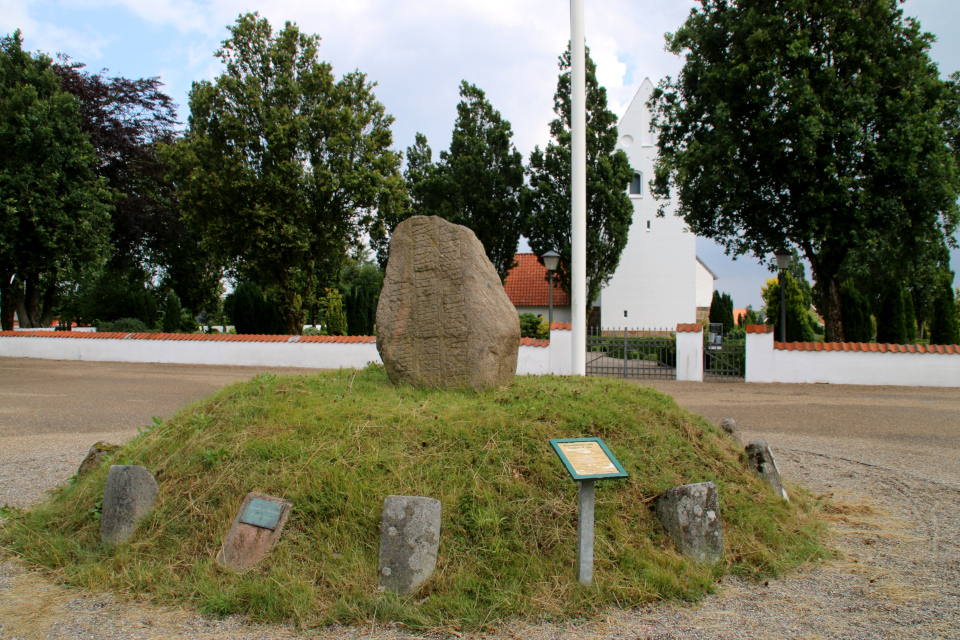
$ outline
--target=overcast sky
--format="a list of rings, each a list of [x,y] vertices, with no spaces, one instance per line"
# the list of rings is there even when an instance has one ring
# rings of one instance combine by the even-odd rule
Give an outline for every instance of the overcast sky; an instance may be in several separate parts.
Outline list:
[[[569,4],[564,0],[420,0],[416,2],[373,0],[276,0],[267,4],[222,0],[205,1],[183,0],[0,0],[0,34],[22,29],[26,49],[55,54],[62,51],[94,71],[107,67],[111,74],[133,78],[159,76],[180,108],[181,120],[186,121],[188,94],[192,81],[215,78],[221,66],[212,54],[227,34],[226,28],[241,13],[259,11],[276,28],[291,20],[304,31],[322,36],[320,56],[331,63],[337,75],[358,68],[378,83],[377,96],[395,118],[394,141],[400,151],[413,144],[415,132],[425,133],[436,154],[449,145],[461,79],[483,88],[492,104],[513,124],[516,145],[527,159],[534,146],[546,144],[557,77],[557,60],[569,38]],[[678,72],[683,61],[663,51],[663,34],[677,29],[695,3],[690,0],[586,0],[586,38],[613,110],[622,115],[645,76],[655,81]],[[908,0],[904,5],[905,14],[917,17],[924,29],[940,36],[931,53],[944,76],[960,69],[960,0]],[[698,255],[721,277],[714,286],[733,295],[735,306],[760,305],[760,287],[770,273],[753,258],[745,257],[734,262],[710,241],[698,239]],[[953,268],[960,271],[960,252],[954,251]]]

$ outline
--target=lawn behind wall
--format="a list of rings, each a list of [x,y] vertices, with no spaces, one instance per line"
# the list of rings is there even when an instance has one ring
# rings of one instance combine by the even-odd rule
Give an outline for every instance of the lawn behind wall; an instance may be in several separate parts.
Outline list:
[[[663,598],[694,601],[711,591],[724,572],[761,580],[827,555],[822,543],[824,528],[811,497],[792,487],[790,504],[778,499],[746,468],[740,447],[707,421],[680,408],[670,397],[625,381],[598,378],[520,376],[512,386],[488,391],[440,391],[391,386],[381,366],[364,369],[331,371],[305,377],[264,375],[230,387],[144,430],[107,462],[142,465],[155,472],[160,489],[157,505],[130,542],[110,551],[99,543],[99,511],[109,464],[55,491],[48,501],[27,512],[8,511],[0,527],[0,540],[7,550],[29,562],[53,568],[70,584],[137,594],[164,604],[191,605],[215,615],[245,614],[255,621],[287,621],[302,626],[396,621],[413,628],[488,629],[507,619],[579,619],[613,606],[627,608]],[[385,495],[424,495],[441,500],[443,513],[437,570],[432,580],[410,598],[378,591],[377,573],[380,516]],[[674,485],[711,480],[719,486],[727,561],[713,568],[695,565],[680,557],[651,509],[655,496]],[[597,483],[594,587],[580,587],[575,578],[577,488],[548,444],[549,438],[602,437],[631,477]],[[292,500],[293,511],[279,542],[259,566],[241,576],[220,567],[214,559],[244,496],[251,490]]]

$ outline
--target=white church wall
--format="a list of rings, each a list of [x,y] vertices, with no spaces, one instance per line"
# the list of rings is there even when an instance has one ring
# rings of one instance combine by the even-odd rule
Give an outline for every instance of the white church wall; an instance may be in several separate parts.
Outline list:
[[[619,125],[620,140],[617,146],[626,152],[634,170],[641,174],[641,194],[630,196],[634,206],[633,220],[629,233],[628,242],[615,273],[602,293],[601,325],[605,327],[672,328],[678,324],[695,322],[697,302],[696,246],[695,235],[686,231],[686,224],[673,214],[673,207],[668,205],[665,219],[655,217],[661,201],[654,200],[649,191],[656,151],[654,134],[649,131],[650,114],[645,104],[654,89],[648,78],[642,85]]]
[[[696,306],[701,308],[705,307],[709,308],[711,304],[714,291],[714,276],[698,259],[696,265]]]

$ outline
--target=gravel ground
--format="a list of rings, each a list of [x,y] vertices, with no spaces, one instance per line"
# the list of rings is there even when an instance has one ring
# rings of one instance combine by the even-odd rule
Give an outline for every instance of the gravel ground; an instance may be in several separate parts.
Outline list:
[[[760,585],[726,578],[717,593],[696,606],[665,604],[632,611],[611,611],[600,620],[582,625],[505,624],[494,634],[455,634],[471,638],[667,640],[694,639],[960,638],[960,390],[802,385],[691,384],[670,382],[654,385],[675,396],[680,404],[713,419],[736,417],[746,439],[764,436],[773,447],[787,483],[804,485],[816,494],[830,495],[831,545],[841,552],[835,560],[805,567],[795,574]],[[136,432],[120,417],[111,418],[109,398],[100,397],[101,415],[81,402],[95,388],[110,387],[113,377],[140,382],[115,393],[137,397],[134,424],[145,424],[151,415],[164,415],[224,384],[256,373],[242,368],[182,368],[166,365],[106,365],[102,363],[46,363],[0,360],[5,382],[0,398],[0,503],[30,504],[74,471],[90,443],[100,438],[118,442]],[[184,610],[165,609],[112,594],[91,593],[58,585],[55,575],[10,560],[0,563],[0,639],[97,638],[122,640],[171,638],[254,639],[311,637],[345,639],[448,637],[443,633],[417,635],[389,626],[320,629],[301,633],[287,626],[253,626],[241,619],[212,620]],[[18,411],[32,375],[58,389],[55,402],[38,404],[33,411]],[[81,407],[80,420],[56,419],[64,407]],[[13,368],[25,383],[11,386],[5,369]],[[79,364],[60,374],[59,366]]]

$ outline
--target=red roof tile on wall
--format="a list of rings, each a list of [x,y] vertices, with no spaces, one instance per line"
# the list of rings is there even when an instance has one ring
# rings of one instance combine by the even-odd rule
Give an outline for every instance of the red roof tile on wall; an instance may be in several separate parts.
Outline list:
[[[504,284],[504,288],[511,302],[517,307],[526,306],[548,306],[550,290],[546,268],[539,262],[537,256],[533,254],[521,253],[515,255],[516,266],[508,272]],[[554,278],[554,306],[570,306],[570,296],[560,288],[556,278]]]
[[[30,331],[8,331],[0,333],[0,337],[19,337],[94,339],[126,339],[149,340],[190,341],[219,342],[260,342],[283,343],[323,343],[346,344],[376,344],[376,336],[316,336],[225,334],[181,334],[159,333],[121,333]],[[550,341],[532,338],[521,338],[520,346],[547,347]],[[570,330],[570,323],[554,323],[554,325],[565,325],[566,329]]]
[[[863,343],[834,343],[812,342],[795,342],[789,343],[775,342],[774,347],[781,350],[794,351],[851,351],[885,353],[927,353],[950,354],[960,354],[960,345],[910,345]]]
[[[541,347],[545,347],[549,346],[550,342],[549,340],[544,340],[533,338],[523,338],[523,336],[520,340],[520,346]]]
[[[774,330],[774,325],[769,325],[763,324],[761,325],[754,324],[745,326],[746,333],[760,333],[758,334],[772,333]]]
[[[572,330],[572,323],[566,322],[567,323],[559,322],[553,322],[550,326],[550,330]]]
[[[693,332],[697,333],[702,332],[703,328],[703,324],[688,324],[682,323],[677,325],[677,332]]]

